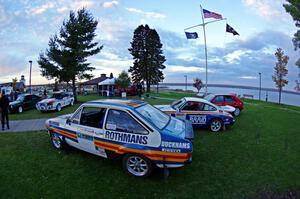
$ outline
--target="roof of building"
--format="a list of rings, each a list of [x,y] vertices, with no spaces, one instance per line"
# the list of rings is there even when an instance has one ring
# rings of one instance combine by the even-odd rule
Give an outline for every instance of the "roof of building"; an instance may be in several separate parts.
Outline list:
[[[107,99],[103,100],[96,100],[87,102],[86,104],[98,104],[109,105],[123,107],[129,108],[133,108],[138,107],[144,104],[146,104],[146,102],[137,100],[129,100],[113,99]]]
[[[84,85],[97,85],[101,82],[109,78],[105,76],[101,76],[96,78],[95,78],[88,81],[81,83]]]

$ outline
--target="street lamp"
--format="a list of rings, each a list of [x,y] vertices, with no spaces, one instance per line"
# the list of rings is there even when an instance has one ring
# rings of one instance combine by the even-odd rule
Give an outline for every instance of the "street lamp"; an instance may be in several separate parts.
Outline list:
[[[259,100],[261,100],[261,73],[259,71]]]
[[[184,75],[185,79],[185,91],[187,91],[187,75]]]
[[[30,91],[30,95],[32,92],[31,84],[31,80],[32,66],[32,60],[29,60],[30,66],[30,72],[29,83]]]

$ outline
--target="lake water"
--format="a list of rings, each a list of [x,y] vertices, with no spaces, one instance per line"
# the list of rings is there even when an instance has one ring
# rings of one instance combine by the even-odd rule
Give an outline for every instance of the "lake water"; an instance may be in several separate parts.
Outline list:
[[[240,96],[247,95],[252,95],[254,100],[255,99],[259,99],[259,90],[253,89],[236,88],[220,87],[208,87],[208,93],[232,93],[236,94]],[[282,92],[281,101],[282,104],[294,105],[295,106],[300,106],[300,96],[299,94],[295,94]],[[261,100],[265,101],[268,97],[268,101],[277,103],[278,101],[278,92],[274,91],[270,91],[262,90],[261,93]],[[185,90],[186,87],[183,85],[184,86],[172,85],[163,85],[169,89],[178,89]],[[196,88],[193,87],[188,85],[186,90],[191,90],[195,92],[197,92]],[[199,92],[204,92],[206,88],[202,88]]]

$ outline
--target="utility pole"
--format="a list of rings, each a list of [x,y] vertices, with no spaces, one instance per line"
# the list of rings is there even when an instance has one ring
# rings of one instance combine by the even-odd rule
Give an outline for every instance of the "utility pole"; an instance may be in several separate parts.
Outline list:
[[[184,75],[185,79],[185,91],[187,91],[187,75]]]
[[[32,68],[32,60],[29,60],[30,66],[30,71],[29,84],[30,90],[30,94],[32,94],[31,80]]]
[[[261,72],[259,72],[259,100],[261,100]]]

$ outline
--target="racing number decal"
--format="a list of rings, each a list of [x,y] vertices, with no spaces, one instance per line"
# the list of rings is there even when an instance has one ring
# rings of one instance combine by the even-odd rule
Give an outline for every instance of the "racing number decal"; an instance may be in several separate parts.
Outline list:
[[[206,115],[189,115],[189,119],[192,123],[193,124],[206,124],[206,119],[207,121]]]

